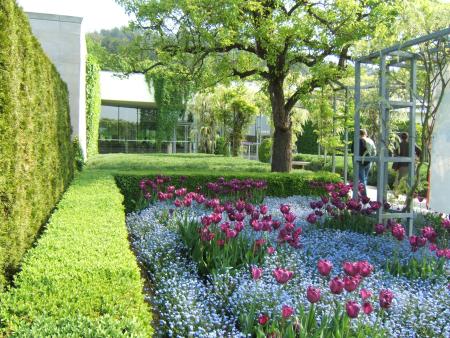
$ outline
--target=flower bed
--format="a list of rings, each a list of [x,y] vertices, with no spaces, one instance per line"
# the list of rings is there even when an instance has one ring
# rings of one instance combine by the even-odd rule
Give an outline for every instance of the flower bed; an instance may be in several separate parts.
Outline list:
[[[199,193],[178,192],[175,202],[162,198],[143,211],[128,216],[128,226],[140,258],[149,271],[155,286],[153,301],[160,314],[160,333],[167,336],[234,337],[250,335],[260,337],[270,336],[294,337],[325,336],[348,337],[353,336],[446,337],[450,335],[449,313],[450,297],[448,286],[448,263],[444,263],[443,274],[437,274],[430,278],[407,278],[401,274],[393,275],[386,264],[386,259],[395,255],[400,263],[424,256],[431,260],[438,258],[428,249],[434,244],[426,243],[421,250],[412,250],[408,239],[398,237],[397,230],[391,232],[397,239],[390,235],[378,236],[347,231],[319,228],[307,222],[312,199],[304,197],[266,198],[264,206],[256,206],[241,201],[222,203],[215,198],[207,199]]]

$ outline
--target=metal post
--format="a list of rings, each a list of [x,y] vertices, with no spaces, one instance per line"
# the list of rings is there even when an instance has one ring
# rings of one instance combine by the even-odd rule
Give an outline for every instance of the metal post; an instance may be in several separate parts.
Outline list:
[[[333,124],[332,133],[333,139],[335,136],[336,119],[337,107],[336,99],[336,95],[334,92],[333,97]],[[336,149],[337,148],[333,147],[332,152],[332,173],[335,173],[336,171]]]
[[[380,128],[378,145],[377,164],[377,200],[380,202],[384,202],[385,178],[384,172],[385,166],[385,150],[386,146],[385,131],[385,126],[387,106],[386,101],[386,56],[381,54],[380,61],[379,70],[380,74],[379,87],[380,108],[379,112],[380,120]],[[384,205],[382,204],[381,208],[378,211],[378,222],[381,223],[383,222]]]
[[[415,170],[415,155],[416,133],[416,107],[417,85],[417,63],[415,58],[411,59],[410,79],[411,85],[410,98],[411,104],[409,120],[410,120],[409,129],[409,156],[411,160],[408,167],[409,168],[408,176],[409,174],[408,181],[409,187],[413,187],[412,186],[414,182]],[[413,235],[413,216],[408,219],[408,228],[409,236]],[[412,199],[410,205],[406,206],[409,213],[413,214],[413,201]]]
[[[348,90],[346,87],[345,91],[345,95],[344,122],[344,183],[347,184],[348,180],[348,125],[347,127],[348,120],[347,122],[348,116]]]
[[[354,123],[354,127],[353,158],[353,168],[354,172],[353,185],[353,197],[354,199],[358,198],[358,191],[359,179],[358,175],[359,169],[359,165],[357,159],[360,150],[359,144],[360,122],[360,118],[361,82],[361,63],[358,61],[356,61],[355,66],[355,91],[354,96],[355,102]]]
[[[176,131],[176,127],[174,127],[173,131],[172,148],[172,153],[175,154],[176,154],[177,150],[176,149],[177,135]]]
[[[385,157],[389,157],[389,146],[388,148],[390,137],[390,112],[391,112],[389,103],[390,99],[389,88],[389,65],[386,64],[386,70],[385,77],[386,75],[385,84],[385,89],[384,100],[386,104],[385,108],[384,139],[385,139],[384,146],[385,144],[384,155]],[[384,175],[383,196],[383,200],[387,201],[387,190],[389,182],[389,163],[383,160],[384,166]]]

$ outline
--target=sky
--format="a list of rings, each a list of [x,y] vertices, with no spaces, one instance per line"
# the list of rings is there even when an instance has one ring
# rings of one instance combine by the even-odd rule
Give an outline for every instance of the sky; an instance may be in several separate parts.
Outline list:
[[[108,29],[127,25],[129,19],[122,8],[116,4],[114,0],[17,0],[19,4],[23,7],[25,11],[76,16],[84,17],[84,28],[86,32],[98,31],[102,29]],[[450,0],[440,0],[445,3],[450,3]]]
[[[83,25],[86,32],[98,31],[102,29],[108,29],[127,25],[129,19],[122,7],[116,4],[114,0],[16,0],[23,7],[25,11],[34,12],[84,17]]]

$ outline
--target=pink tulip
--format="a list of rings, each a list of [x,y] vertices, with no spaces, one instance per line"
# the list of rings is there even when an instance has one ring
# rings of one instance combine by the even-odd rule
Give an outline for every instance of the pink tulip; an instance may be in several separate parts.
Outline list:
[[[268,212],[268,206],[266,205],[261,205],[259,209],[261,214],[264,215]]]
[[[232,229],[227,229],[226,231],[226,235],[227,239],[235,238],[237,236],[238,232],[236,230]]]
[[[383,290],[381,290],[379,294],[379,303],[381,308],[387,309],[391,306],[394,296],[393,292],[387,289]]]
[[[346,311],[349,317],[351,318],[355,318],[358,316],[360,309],[359,305],[354,301],[348,301],[346,304]]]
[[[290,206],[288,205],[283,205],[283,203],[280,207],[280,211],[284,214],[285,214],[289,213],[290,209]]]
[[[270,256],[271,255],[275,253],[275,248],[271,246],[267,248],[267,252]]]
[[[317,303],[320,299],[321,293],[319,288],[316,288],[312,286],[309,286],[307,290],[307,298],[310,303]]]
[[[375,232],[376,234],[380,235],[384,233],[385,232],[385,228],[384,224],[377,224],[374,226]]]
[[[363,308],[363,312],[367,315],[368,315],[373,312],[373,307],[370,302],[364,302],[362,308]]]
[[[446,218],[447,219],[442,219],[441,224],[444,229],[450,230],[450,219]]]
[[[359,271],[358,266],[356,263],[348,262],[344,262],[343,264],[343,268],[346,274],[347,274],[350,276],[355,276],[357,275]]]
[[[208,216],[203,216],[201,219],[201,223],[206,227],[210,225],[211,225],[212,221],[212,219]]]
[[[226,242],[222,239],[218,239],[217,241],[217,245],[220,247],[223,247],[225,243]]]
[[[371,297],[372,295],[372,293],[366,289],[361,289],[360,294],[361,298],[364,300],[365,300]]]
[[[423,237],[418,237],[417,242],[418,247],[422,247],[426,245],[427,239]]]
[[[234,226],[235,230],[239,232],[243,230],[244,228],[244,223],[242,222],[236,222]]]
[[[278,283],[283,284],[287,283],[289,280],[293,278],[294,272],[286,270],[287,269],[277,268],[273,270],[273,275]]]
[[[187,198],[185,197],[183,201],[183,205],[186,207],[190,207],[192,203],[192,199],[191,198]]]
[[[328,276],[330,273],[333,267],[333,264],[329,261],[324,259],[320,259],[317,265],[319,273],[323,276]]]
[[[343,280],[344,280],[344,287],[347,292],[350,292],[354,291],[358,287],[359,281],[357,278],[350,276],[345,276]]]
[[[176,188],[174,187],[176,186],[168,186],[166,192],[170,193],[174,193]]]
[[[225,222],[221,224],[220,227],[223,232],[226,232],[230,227],[230,222]]]
[[[147,192],[146,194],[145,192],[144,198],[147,200],[151,199],[152,195],[151,194]]]
[[[222,219],[222,214],[221,214],[214,213],[210,215],[212,222],[216,224],[220,222]]]
[[[289,213],[284,214],[284,219],[285,217],[286,222],[291,223],[293,223],[296,218],[296,216],[292,213],[289,212]]]
[[[366,261],[359,261],[357,262],[356,263],[357,269],[359,274],[364,277],[368,277],[372,272],[374,268],[373,265],[372,265]]]
[[[291,307],[286,305],[283,305],[282,310],[282,317],[286,319],[293,315],[294,311],[295,310]]]
[[[426,226],[421,230],[423,237],[424,237],[430,241],[432,243],[434,243],[436,241],[437,235],[436,231],[431,227],[430,226]]]
[[[274,230],[276,230],[281,226],[281,222],[276,220],[275,219],[272,223],[272,226]]]
[[[307,221],[308,222],[312,224],[316,223],[317,221],[317,215],[316,217],[315,213],[312,213],[308,215],[306,219]]]
[[[181,201],[177,199],[177,200],[174,201],[174,205],[177,207],[181,207],[182,203]]]
[[[255,247],[259,248],[265,244],[266,243],[266,239],[262,238],[260,239],[255,240]]]
[[[329,200],[330,199],[326,196],[321,196],[321,202],[322,200],[323,204],[327,204]]]
[[[258,322],[260,325],[264,325],[268,322],[269,318],[266,314],[261,314],[258,318]]]
[[[236,202],[236,209],[240,212],[242,212],[245,208],[246,203],[244,201],[240,200]]]
[[[398,240],[400,241],[403,240],[404,237],[406,233],[404,227],[400,224],[395,224],[392,228],[391,232],[394,237]]]
[[[286,223],[285,226],[286,231],[291,232],[294,230],[295,226],[293,223]]]
[[[254,267],[252,267],[251,270],[252,278],[255,280],[257,280],[261,278],[263,270],[262,268]]]
[[[330,289],[333,294],[341,294],[344,288],[344,282],[338,277],[336,277],[332,279],[329,284]]]

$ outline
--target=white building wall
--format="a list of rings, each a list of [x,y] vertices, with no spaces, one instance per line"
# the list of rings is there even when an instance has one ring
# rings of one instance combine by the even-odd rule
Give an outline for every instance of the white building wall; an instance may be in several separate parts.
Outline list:
[[[445,93],[437,114],[437,119],[435,125],[434,133],[432,141],[430,184],[430,208],[435,211],[450,214],[450,86],[447,86]],[[448,72],[448,76],[450,76],[450,69]]]
[[[61,76],[68,86],[71,123],[72,127],[72,137],[78,136],[83,153],[86,154],[86,108],[85,89],[86,53],[85,34],[82,23],[84,18],[49,14],[27,12],[33,33],[39,40],[44,50],[55,65]]]
[[[156,106],[154,95],[154,90],[152,86],[149,86],[143,74],[132,74],[125,76],[122,74],[118,74],[108,71],[100,71],[100,80],[101,96],[102,102],[110,104],[138,106]]]

